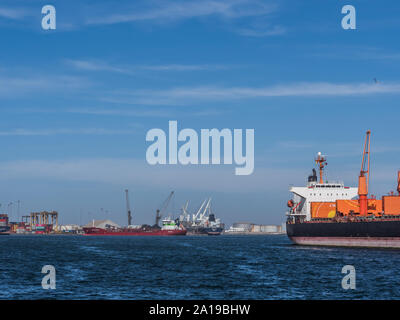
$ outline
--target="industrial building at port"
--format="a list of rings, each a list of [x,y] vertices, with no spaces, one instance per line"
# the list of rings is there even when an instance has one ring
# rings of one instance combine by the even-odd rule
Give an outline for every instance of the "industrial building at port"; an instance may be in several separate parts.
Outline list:
[[[225,234],[235,235],[244,234],[281,234],[286,232],[285,229],[285,225],[264,225],[256,224],[248,222],[237,222],[232,225],[228,230],[225,230]]]

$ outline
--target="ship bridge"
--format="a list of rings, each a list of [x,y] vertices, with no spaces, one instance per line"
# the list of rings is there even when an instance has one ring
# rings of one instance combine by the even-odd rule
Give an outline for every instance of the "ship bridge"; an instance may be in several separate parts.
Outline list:
[[[293,214],[296,215],[305,216],[307,221],[311,219],[311,202],[317,202],[321,203],[324,202],[330,202],[328,203],[336,202],[336,200],[350,200],[356,197],[358,193],[358,188],[352,187],[345,187],[344,184],[334,183],[324,183],[322,184],[316,184],[306,187],[294,187],[290,188],[290,192],[292,192],[294,196],[293,200],[297,207]]]
[[[323,176],[323,168],[327,165],[325,156],[318,152],[318,156],[315,160],[320,170],[320,178],[318,182],[316,170],[314,168],[312,175],[308,176],[307,187],[291,187],[289,191],[293,193],[292,207],[288,215],[293,216],[299,216],[309,220],[312,218],[311,211],[311,203],[334,203],[338,200],[350,200],[358,196],[358,188],[352,187],[346,187],[343,182],[324,181]]]

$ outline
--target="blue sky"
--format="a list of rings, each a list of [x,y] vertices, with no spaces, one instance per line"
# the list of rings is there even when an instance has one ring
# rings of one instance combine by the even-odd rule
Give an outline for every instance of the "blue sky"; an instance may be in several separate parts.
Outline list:
[[[177,193],[170,209],[177,212],[187,199],[193,211],[207,196],[213,197],[213,211],[227,223],[245,220],[261,223],[282,223],[290,184],[302,185],[313,166],[313,157],[319,150],[328,155],[327,177],[355,186],[360,165],[363,140],[367,128],[372,130],[371,192],[380,195],[395,189],[396,172],[400,167],[400,146],[398,142],[400,81],[399,3],[386,0],[384,5],[371,1],[291,1],[287,0],[159,1],[2,1],[0,5],[0,147],[2,151],[0,163],[0,202],[4,212],[10,202],[21,201],[21,214],[39,210],[58,210],[64,223],[85,223],[90,219],[107,217],[125,224],[124,188],[130,189],[135,223],[153,222],[155,210],[173,189]],[[178,120],[178,128],[232,128],[255,128],[255,172],[250,176],[235,176],[233,166],[150,166],[145,162],[146,132],[153,128],[168,129],[168,120]],[[57,30],[41,30],[41,7],[47,4],[53,4],[57,11]],[[341,7],[350,3],[357,9],[357,30],[341,29]],[[16,205],[11,213],[16,217]]]

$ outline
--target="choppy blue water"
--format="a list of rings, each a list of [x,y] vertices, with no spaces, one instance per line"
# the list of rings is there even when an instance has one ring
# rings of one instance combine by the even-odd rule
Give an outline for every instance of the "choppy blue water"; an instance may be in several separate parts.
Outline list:
[[[73,236],[4,236],[0,237],[0,299],[400,299],[400,250],[304,247],[292,245],[285,235],[279,236],[159,237],[95,237]],[[56,269],[56,290],[43,290],[41,284],[43,275],[40,271],[44,265],[53,265]],[[344,275],[341,271],[344,265],[353,265],[356,270],[356,290],[342,290],[341,282]]]

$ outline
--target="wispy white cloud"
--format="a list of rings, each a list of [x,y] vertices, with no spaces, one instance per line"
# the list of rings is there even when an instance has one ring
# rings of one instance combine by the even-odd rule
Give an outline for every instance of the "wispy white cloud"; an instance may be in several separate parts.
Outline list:
[[[156,21],[157,23],[176,20],[217,15],[226,18],[235,18],[265,15],[274,11],[276,6],[263,1],[253,0],[221,0],[191,1],[187,0],[183,1],[176,0],[172,1],[168,1],[152,2],[153,7],[137,8],[127,10],[123,13],[113,13],[95,17],[88,18],[86,24],[113,24],[140,21]]]
[[[269,27],[245,28],[237,29],[237,33],[241,35],[255,37],[265,37],[281,35],[285,34],[287,30],[282,26],[280,26],[276,25],[278,26]]]
[[[169,117],[172,113],[165,110],[137,110],[121,109],[117,109],[93,108],[71,108],[63,111],[67,113],[84,114],[89,115],[112,116],[116,116],[149,117]]]
[[[271,16],[278,11],[278,1],[252,0],[207,0],[203,1],[191,0],[165,0],[163,1],[152,1],[144,4],[139,2],[134,6],[131,4],[128,6],[121,4],[118,9],[108,8],[102,12],[97,12],[86,19],[85,25],[109,25],[123,23],[129,23],[140,22],[155,25],[163,25],[173,22],[191,19],[196,19],[204,21],[210,18],[218,19],[223,24],[225,29],[232,31],[244,36],[258,37],[262,37],[285,34],[286,30],[283,26],[272,24]]]
[[[193,71],[212,70],[220,70],[229,68],[228,66],[216,65],[190,65],[174,64],[171,64],[167,65],[150,65],[138,66],[137,68],[139,69],[155,71]]]
[[[73,109],[66,109],[65,112],[68,113],[84,114],[88,115],[109,116],[139,117],[158,117],[169,118],[175,114],[181,116],[190,116],[194,117],[219,115],[221,112],[217,110],[204,109],[200,110],[195,110],[184,112],[180,111],[179,113],[169,110],[162,109],[164,110],[157,109],[143,110],[116,109],[105,109],[83,108],[75,108]]]
[[[0,96],[6,96],[18,94],[18,95],[23,94],[29,92],[36,92],[40,93],[57,90],[57,91],[62,90],[62,91],[74,89],[80,89],[85,88],[91,85],[93,82],[85,78],[72,76],[28,76],[24,77],[6,76],[0,76]]]
[[[124,90],[119,90],[101,98],[101,100],[115,103],[142,104],[157,105],[184,104],[192,102],[216,100],[231,100],[255,98],[284,97],[305,96],[303,97],[332,96],[371,95],[374,94],[400,94],[400,84],[396,83],[370,83],[344,83],[340,84],[334,83],[297,83],[254,88],[248,87],[230,87],[232,88],[207,86],[208,87],[188,87],[174,88],[166,90],[138,90],[134,91]]]
[[[88,71],[102,71],[119,73],[124,74],[134,74],[140,71],[195,71],[216,70],[220,70],[229,68],[228,66],[218,65],[214,65],[176,64],[154,65],[128,65],[122,66],[112,65],[106,62],[98,60],[82,60],[66,59],[65,62],[69,65],[79,70]]]
[[[187,20],[195,19],[202,22],[216,22],[225,29],[246,36],[270,36],[284,33],[284,28],[280,26],[272,26],[267,29],[254,26],[256,20],[264,22],[271,19],[273,13],[278,12],[278,2],[271,0],[206,0],[202,1],[194,0],[140,0],[136,1],[122,0],[118,1],[118,5],[111,3],[82,0],[73,2],[79,2],[79,11],[74,4],[58,4],[57,8],[64,13],[57,25],[57,31],[75,31],[87,26],[110,25],[125,23],[140,23],[153,26],[157,25],[161,26]],[[27,17],[37,16],[37,9],[32,5],[28,5],[24,8],[16,8],[10,0],[8,5],[0,6],[0,18],[7,23],[12,20],[24,20],[24,27],[33,25]]]
[[[80,70],[91,71],[107,71],[121,73],[131,73],[127,68],[119,67],[112,66],[102,61],[88,60],[78,60],[66,59],[65,62],[69,65],[73,66],[75,68]]]
[[[313,47],[308,46],[304,49],[307,51],[306,55],[313,58],[316,57],[321,58],[334,59],[357,60],[391,61],[398,60],[400,59],[400,53],[396,51],[385,49],[378,47],[363,45],[357,45],[339,44],[335,44],[323,45],[320,44],[312,46]]]
[[[4,131],[0,131],[0,136],[40,136],[63,135],[105,135],[128,134],[132,134],[136,132],[132,130],[119,130],[100,128],[70,128],[48,129],[42,129],[38,130],[30,129],[17,128],[12,130]]]
[[[4,7],[0,7],[0,18],[5,18],[15,20],[19,20],[24,18],[29,15],[30,15],[30,11],[24,8],[14,8]]]
[[[102,107],[98,108],[90,107],[91,108],[82,107],[78,108],[73,108],[20,108],[16,109],[12,108],[6,108],[5,110],[10,113],[27,114],[68,114],[87,115],[111,117],[113,116],[118,117],[149,118],[160,118],[183,117],[202,117],[215,116],[229,112],[215,109],[206,109],[202,108],[197,110],[188,110],[182,111],[181,109],[177,110],[168,110],[165,108],[157,108],[159,109],[145,107],[146,109],[141,108],[137,109],[123,108],[125,109],[113,108],[106,108]]]

